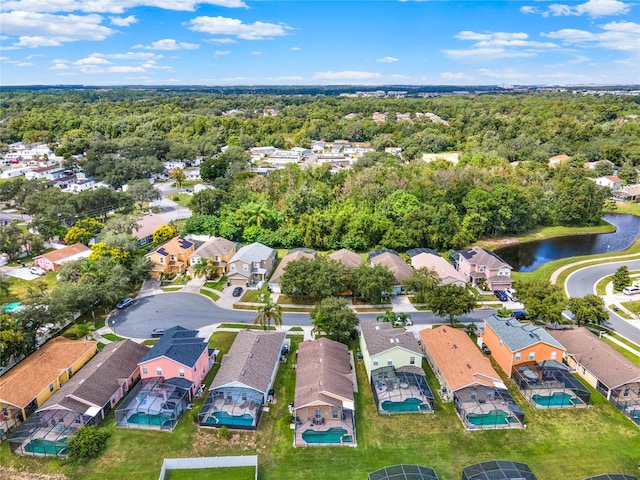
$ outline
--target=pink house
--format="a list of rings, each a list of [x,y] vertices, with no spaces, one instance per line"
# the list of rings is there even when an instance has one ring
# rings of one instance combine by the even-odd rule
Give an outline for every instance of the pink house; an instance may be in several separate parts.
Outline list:
[[[513,281],[510,275],[513,268],[495,254],[479,247],[474,247],[470,249],[459,251],[457,256],[456,269],[465,276],[468,282],[475,286],[480,282],[484,280],[489,290],[502,290],[512,287]]]
[[[92,252],[88,247],[80,243],[77,243],[58,250],[53,251],[33,258],[34,264],[43,269],[49,271],[56,271],[62,263],[70,261],[89,257]]]
[[[163,336],[143,358],[139,364],[142,379],[162,377],[165,381],[169,379],[179,379],[180,386],[189,390],[191,398],[195,394],[215,361],[215,351],[209,349],[205,339],[196,336],[198,331],[177,326],[166,330]]]

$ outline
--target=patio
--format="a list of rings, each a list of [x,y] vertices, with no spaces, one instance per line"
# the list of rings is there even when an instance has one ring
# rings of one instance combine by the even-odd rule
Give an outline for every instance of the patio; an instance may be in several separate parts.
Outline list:
[[[478,386],[462,388],[454,393],[454,404],[467,430],[498,428],[523,428],[524,414],[507,390]]]
[[[261,393],[251,389],[245,388],[228,388],[223,390],[214,390],[210,391],[204,403],[199,416],[199,423],[201,426],[218,427],[225,425],[231,428],[249,429],[255,429],[259,420],[263,397]]]
[[[423,369],[416,367],[407,366],[396,369],[392,366],[386,366],[372,371],[372,389],[378,410],[380,414],[409,413],[433,413],[433,396],[427,384]]]
[[[334,444],[335,445],[348,445],[355,446],[355,436],[354,421],[352,412],[344,410],[341,418],[329,418],[326,416],[319,418],[313,417],[300,421],[296,418],[294,444],[297,446],[308,446]],[[322,441],[318,438],[319,441],[311,443],[303,438],[303,434],[310,431],[319,433],[328,431],[333,429],[334,431],[343,430],[345,434],[341,435],[342,440],[338,442],[330,442]]]

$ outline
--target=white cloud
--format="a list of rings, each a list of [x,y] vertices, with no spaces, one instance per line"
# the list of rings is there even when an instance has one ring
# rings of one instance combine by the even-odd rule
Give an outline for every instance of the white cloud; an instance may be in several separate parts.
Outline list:
[[[381,78],[382,76],[381,74],[376,72],[358,71],[341,71],[337,72],[329,71],[324,72],[319,72],[314,75],[314,78],[318,79],[335,80],[349,79],[354,80],[367,80]]]
[[[3,33],[10,36],[17,36],[18,40],[13,46],[21,47],[58,46],[66,43],[78,41],[98,41],[106,39],[117,31],[110,28],[100,25],[104,18],[99,15],[54,15],[20,11],[0,13],[0,23],[3,29]]]
[[[212,39],[208,39],[204,41],[211,42],[221,44],[233,44],[238,42],[234,39],[230,38],[216,38]]]
[[[229,55],[232,52],[228,50],[217,50],[214,52],[214,56],[217,57]]]
[[[388,56],[377,59],[376,61],[382,63],[394,63],[399,61],[399,59],[394,57]]]
[[[462,31],[453,36],[459,40],[475,42],[470,49],[454,49],[444,50],[445,55],[458,60],[468,60],[483,61],[508,58],[519,58],[536,56],[539,49],[548,49],[557,48],[557,44],[550,42],[542,42],[530,40],[528,34],[523,32],[496,32],[482,33],[471,31]]]
[[[544,17],[553,16],[580,16],[585,15],[594,18],[605,16],[612,16],[626,14],[630,11],[632,5],[616,0],[588,0],[587,2],[577,5],[555,4],[549,5],[548,9],[544,10],[534,6],[525,6],[521,7],[520,11],[525,14],[539,14]]]
[[[4,61],[9,60],[9,57],[4,56],[0,56],[0,61]]]
[[[597,26],[603,31],[597,32],[593,32],[577,29],[563,29],[555,32],[543,33],[543,36],[561,41],[566,44],[571,45],[583,45],[591,48],[595,46],[611,50],[632,51],[637,51],[637,47],[640,43],[640,24],[632,22],[609,22],[609,23]]]
[[[102,65],[111,64],[111,62],[104,58],[96,55],[91,55],[91,56],[80,59],[74,62],[74,65],[82,66],[83,65]]]
[[[440,74],[440,77],[445,80],[469,80],[472,78],[471,77],[464,73],[460,72],[444,72]]]
[[[53,65],[48,69],[52,70],[68,70],[70,67],[67,60],[65,60],[57,59],[53,61]]]
[[[118,26],[123,27],[127,27],[138,22],[138,20],[135,15],[131,15],[127,17],[109,17],[109,20],[110,18],[112,24]]]
[[[4,0],[0,8],[4,11],[20,10],[43,13],[78,11],[88,13],[102,13],[123,14],[126,10],[138,7],[153,7],[166,10],[187,11],[195,11],[198,5],[212,5],[233,8],[249,8],[242,0]]]
[[[251,24],[244,24],[241,20],[219,16],[217,17],[200,16],[193,19],[186,23],[187,27],[191,30],[216,35],[236,36],[241,39],[248,40],[260,40],[280,36],[285,36],[290,29],[292,28],[284,24],[278,24],[262,22],[258,21]]]
[[[262,55],[262,52],[260,51],[253,51],[249,53],[251,54],[250,55],[254,56],[258,56]]]
[[[182,42],[178,42],[174,39],[163,39],[151,43],[150,45],[145,45],[139,44],[132,47],[134,49],[161,50],[167,51],[178,50],[182,49],[189,50],[198,49],[199,45],[192,43]]]
[[[121,60],[134,61],[142,61],[157,60],[163,58],[163,55],[149,52],[125,52],[127,53],[105,54],[95,53],[94,56],[100,56],[105,58]]]
[[[280,76],[276,77],[268,78],[268,80],[275,81],[301,81],[305,78],[304,77],[295,75],[283,75],[285,76]]]
[[[291,47],[290,50],[293,51],[299,51],[301,50],[300,47],[294,46],[295,47]]]
[[[534,52],[518,51],[510,51],[503,48],[474,48],[466,50],[444,50],[444,53],[451,58],[458,60],[470,60],[483,61],[495,59],[514,58],[521,58],[532,57],[536,55]]]

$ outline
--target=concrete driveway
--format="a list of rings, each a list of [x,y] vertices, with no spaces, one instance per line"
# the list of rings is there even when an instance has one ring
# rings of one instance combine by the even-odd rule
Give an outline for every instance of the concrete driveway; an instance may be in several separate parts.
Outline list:
[[[30,281],[40,278],[40,276],[29,273],[29,267],[3,267],[3,273],[8,276]]]

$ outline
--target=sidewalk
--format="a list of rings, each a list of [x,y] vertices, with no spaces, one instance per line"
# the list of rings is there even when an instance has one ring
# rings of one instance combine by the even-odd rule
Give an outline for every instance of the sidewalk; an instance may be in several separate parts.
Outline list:
[[[590,264],[599,262],[604,263],[613,263],[627,259],[633,259],[640,258],[640,254],[628,254],[630,255],[612,256],[614,255],[608,257],[602,262],[603,259],[591,259],[583,260],[569,264],[559,268],[552,273],[550,277],[550,283],[555,284],[559,276],[565,271],[579,265]]]

